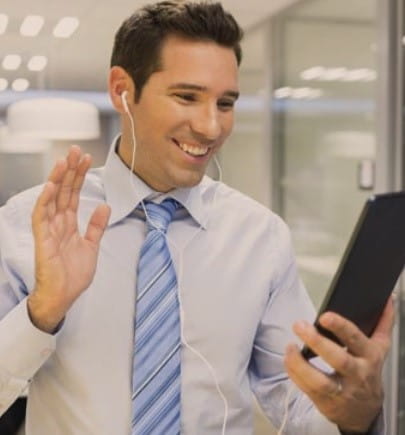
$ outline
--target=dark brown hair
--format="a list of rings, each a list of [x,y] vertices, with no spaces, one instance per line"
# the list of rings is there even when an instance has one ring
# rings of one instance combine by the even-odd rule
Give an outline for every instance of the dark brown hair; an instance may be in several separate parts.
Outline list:
[[[233,49],[239,66],[242,56],[240,43],[243,36],[242,30],[232,15],[224,10],[219,2],[210,2],[202,1],[198,2],[173,0],[147,5],[140,9],[123,22],[116,34],[111,60],[111,66],[119,66],[125,69],[134,81],[136,92],[135,101],[139,101],[143,88],[152,73],[158,71],[162,68],[160,56],[163,43],[169,35],[176,35],[198,41],[212,41],[222,46],[228,47]]]

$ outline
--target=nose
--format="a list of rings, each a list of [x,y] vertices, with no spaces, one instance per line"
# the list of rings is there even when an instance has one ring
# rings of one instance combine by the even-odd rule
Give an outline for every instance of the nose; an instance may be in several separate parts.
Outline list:
[[[217,106],[214,107],[210,105],[200,107],[198,111],[194,115],[191,121],[191,127],[194,133],[202,138],[206,140],[213,141],[217,139],[221,133],[221,129],[220,116]]]

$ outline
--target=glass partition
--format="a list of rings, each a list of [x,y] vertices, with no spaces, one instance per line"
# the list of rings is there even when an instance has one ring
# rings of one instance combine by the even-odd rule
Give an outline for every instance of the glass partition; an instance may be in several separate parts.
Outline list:
[[[337,0],[302,0],[247,33],[244,47],[246,56],[241,69],[241,98],[237,108],[237,116],[234,134],[220,153],[224,181],[272,208],[284,218],[291,229],[301,275],[315,305],[319,305],[335,272],[365,199],[376,190],[380,135],[379,112],[379,91],[381,87],[381,55],[379,48],[381,18],[378,14],[380,0],[352,0],[348,3]],[[264,420],[257,418],[256,433],[273,433]]]
[[[339,0],[306,0],[292,7],[275,20],[274,33],[274,48],[276,53],[273,107],[274,149],[277,155],[277,168],[273,186],[277,197],[276,207],[290,226],[302,277],[316,305],[320,303],[335,271],[364,201],[374,188],[376,145],[376,86],[378,75],[376,50],[377,44],[376,1],[353,0],[349,7]]]
[[[347,2],[336,0],[305,0],[292,7],[275,20],[273,26],[274,53],[279,62],[274,62],[273,135],[273,153],[277,156],[273,169],[273,197],[278,210],[291,227],[302,277],[316,305],[320,303],[335,271],[364,201],[371,193],[403,189],[404,158],[403,147],[404,82],[403,61],[405,34],[403,30],[404,0],[354,0]],[[402,279],[399,284],[398,313],[393,335],[393,344],[385,366],[385,408],[387,433],[393,435],[405,433],[405,321],[405,294]]]

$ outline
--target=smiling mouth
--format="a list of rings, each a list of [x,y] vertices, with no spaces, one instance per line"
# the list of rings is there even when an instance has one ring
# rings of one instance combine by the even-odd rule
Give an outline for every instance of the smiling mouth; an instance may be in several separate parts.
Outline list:
[[[181,150],[194,157],[202,157],[207,155],[210,149],[208,146],[201,145],[195,146],[197,145],[191,145],[183,142],[179,142],[174,139],[173,140],[174,142]]]

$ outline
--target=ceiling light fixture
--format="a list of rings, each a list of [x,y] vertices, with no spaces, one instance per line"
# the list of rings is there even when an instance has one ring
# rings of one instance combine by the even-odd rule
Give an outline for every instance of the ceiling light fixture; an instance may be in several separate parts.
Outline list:
[[[36,98],[32,99],[21,100],[11,104],[7,110],[7,124],[12,133],[24,134],[36,137],[53,140],[85,140],[98,138],[100,135],[100,127],[98,110],[95,105],[87,102],[69,99],[59,98]]]
[[[20,31],[21,35],[29,37],[34,37],[38,35],[42,28],[44,23],[44,19],[42,16],[36,15],[28,15],[24,20],[20,28]]]
[[[297,88],[289,87],[283,87],[275,90],[274,93],[274,97],[277,99],[316,99],[322,97],[323,93],[321,89],[306,87]]]
[[[377,80],[377,73],[374,69],[367,68],[349,69],[345,67],[340,67],[328,68],[320,66],[316,66],[305,70],[300,73],[300,79],[307,81],[315,80],[318,81],[326,81],[333,82],[337,81],[344,82],[371,82]]]
[[[6,90],[8,86],[8,81],[4,78],[0,78],[0,92]]]
[[[53,31],[53,35],[58,38],[67,38],[71,37],[74,32],[75,32],[79,25],[79,20],[75,17],[64,17],[58,22]]]
[[[289,87],[282,87],[275,90],[274,93],[275,98],[282,99],[291,97],[293,88]]]
[[[325,69],[325,71],[323,75],[321,75],[320,80],[327,81],[337,81],[342,79],[346,76],[348,72],[347,68],[343,67],[338,67],[334,68],[329,68]]]
[[[307,87],[303,87],[301,88],[297,88],[293,90],[292,94],[292,98],[297,99],[303,99],[308,98],[311,94],[311,89]]]
[[[7,28],[8,22],[8,16],[5,14],[0,14],[0,35],[5,33]]]
[[[27,65],[28,69],[31,71],[42,71],[46,66],[48,62],[48,61],[47,57],[38,55],[36,56],[32,56]]]
[[[27,79],[21,78],[17,78],[19,79],[15,79],[12,84],[12,89],[17,92],[22,92],[28,89],[29,85],[29,81]]]
[[[22,61],[21,56],[12,54],[8,55],[6,55],[3,60],[2,65],[5,70],[17,70],[20,66]]]
[[[313,67],[305,70],[300,73],[300,76],[302,80],[316,80],[320,78],[325,72],[325,68],[322,66],[315,66]]]
[[[377,75],[376,71],[366,68],[361,68],[357,69],[354,69],[350,71],[344,79],[344,81],[354,82],[355,81],[360,81],[367,82],[374,81],[377,79]]]
[[[20,153],[30,153],[28,154],[37,153],[44,153],[50,150],[52,145],[51,141],[39,138],[36,138],[25,135],[11,134],[6,127],[5,130],[0,140],[0,153],[11,153],[15,154]]]

